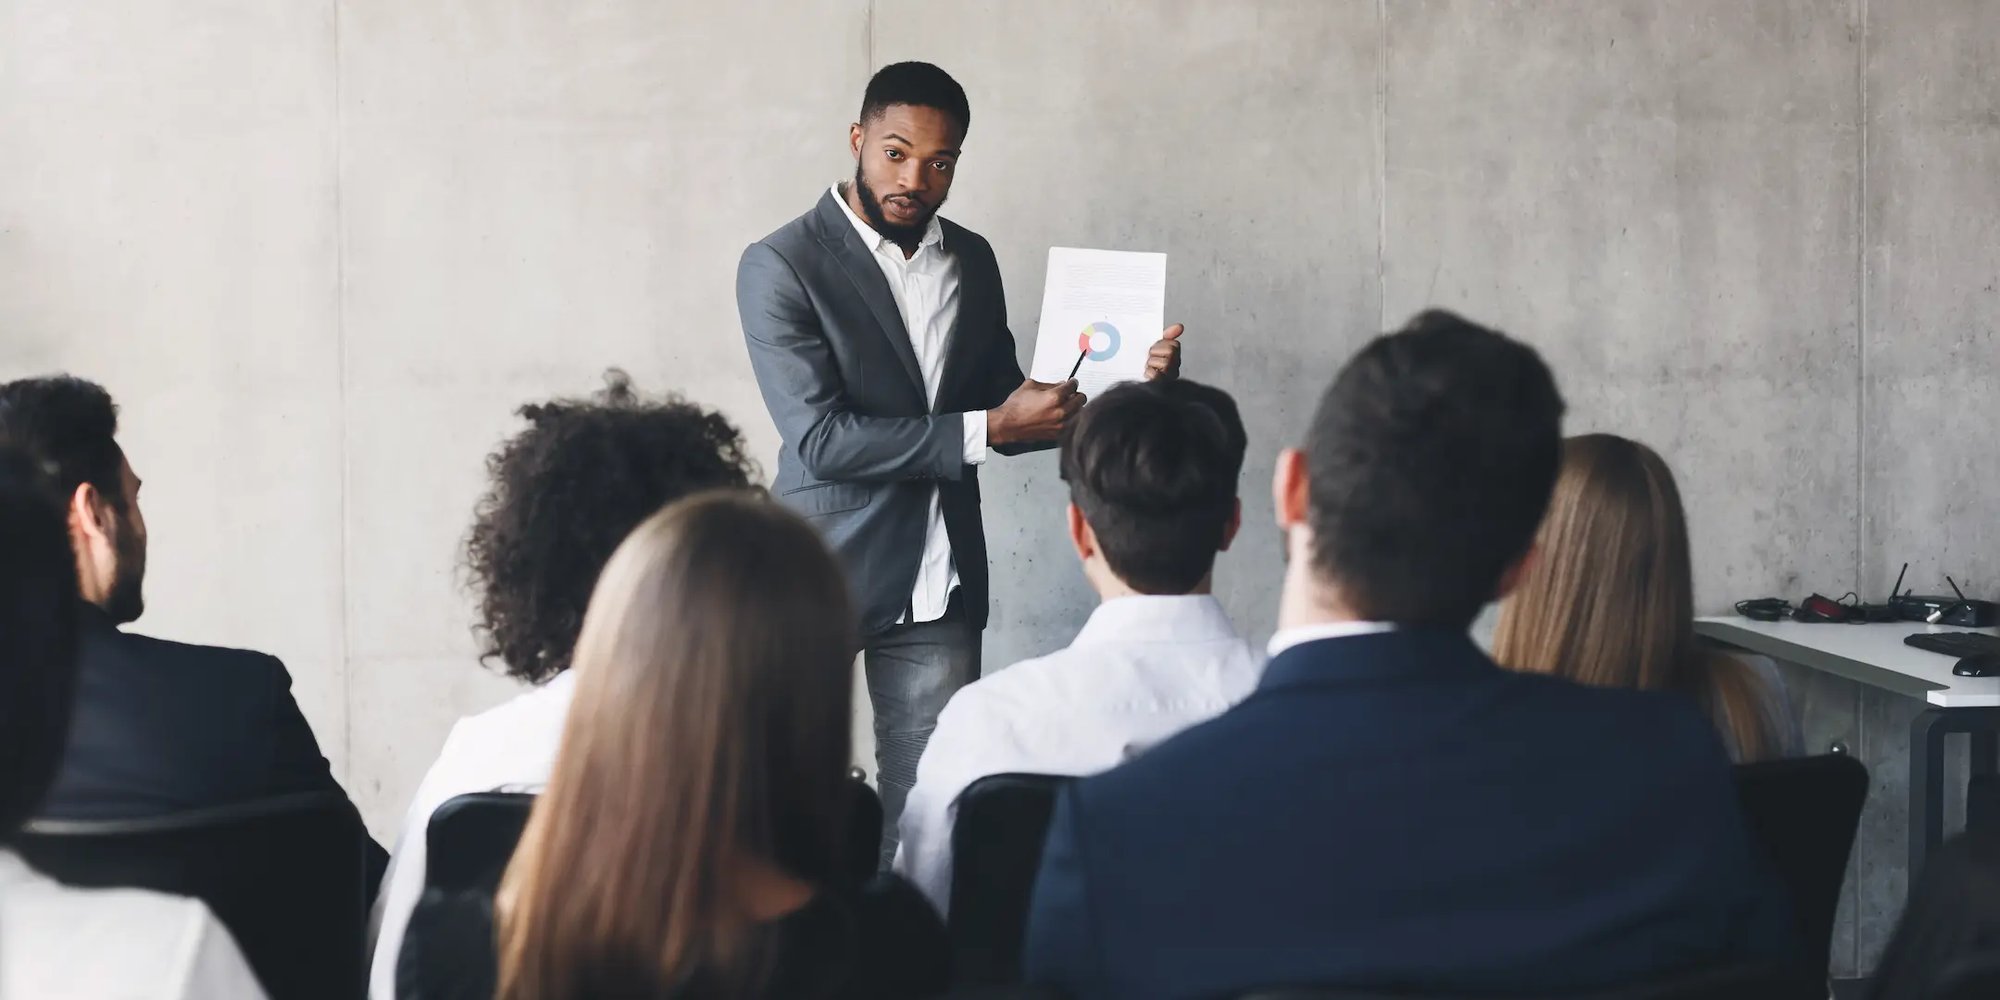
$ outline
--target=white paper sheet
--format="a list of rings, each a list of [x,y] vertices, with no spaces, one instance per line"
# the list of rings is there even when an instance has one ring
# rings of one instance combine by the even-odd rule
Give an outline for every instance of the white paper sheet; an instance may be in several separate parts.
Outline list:
[[[1118,383],[1143,378],[1149,348],[1158,340],[1164,325],[1166,254],[1158,253],[1053,247],[1049,250],[1047,278],[1030,378],[1044,382],[1062,382],[1083,357],[1076,375],[1080,391],[1091,397]]]

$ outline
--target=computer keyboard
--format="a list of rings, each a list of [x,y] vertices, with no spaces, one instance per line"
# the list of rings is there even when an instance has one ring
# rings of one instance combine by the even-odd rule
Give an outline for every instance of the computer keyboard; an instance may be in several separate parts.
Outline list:
[[[1920,649],[1958,658],[1982,654],[2000,654],[2000,636],[1969,632],[1941,632],[1937,633],[1917,633],[1906,636],[1905,644]]]

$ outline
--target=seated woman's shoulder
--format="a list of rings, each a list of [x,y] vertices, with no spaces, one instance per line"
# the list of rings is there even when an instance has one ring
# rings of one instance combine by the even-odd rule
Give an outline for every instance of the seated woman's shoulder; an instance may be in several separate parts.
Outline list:
[[[0,972],[0,996],[91,996],[150,995],[259,1000],[265,996],[230,933],[200,900],[139,889],[92,889],[68,887],[51,881],[38,881],[26,886],[8,886],[0,916],[8,935],[7,964]],[[104,962],[103,955],[118,954],[118,962]]]
[[[851,975],[842,997],[892,999],[930,997],[946,989],[950,980],[949,946],[942,920],[926,898],[911,883],[897,875],[884,872],[839,900],[852,916]]]

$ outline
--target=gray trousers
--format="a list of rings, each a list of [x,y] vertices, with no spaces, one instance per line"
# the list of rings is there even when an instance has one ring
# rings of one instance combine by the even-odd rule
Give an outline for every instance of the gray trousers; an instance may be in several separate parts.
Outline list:
[[[881,863],[885,870],[892,861],[898,840],[897,823],[916,776],[916,768],[940,713],[955,691],[980,677],[981,631],[968,623],[959,592],[953,591],[945,615],[937,621],[898,625],[864,640],[864,670],[874,718],[878,788],[884,811]]]

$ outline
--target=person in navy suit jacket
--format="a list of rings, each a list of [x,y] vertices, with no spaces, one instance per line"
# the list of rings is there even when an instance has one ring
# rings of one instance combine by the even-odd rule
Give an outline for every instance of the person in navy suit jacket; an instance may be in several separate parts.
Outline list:
[[[1788,905],[1754,850],[1739,813],[1727,755],[1695,704],[1675,695],[1589,688],[1498,668],[1466,634],[1475,615],[1519,577],[1556,477],[1563,404],[1548,370],[1530,347],[1446,313],[1429,312],[1370,344],[1343,369],[1321,402],[1304,448],[1281,455],[1273,491],[1289,557],[1273,657],[1257,690],[1239,706],[1060,796],[1035,889],[1024,958],[1029,981],[1060,987],[1075,999],[1223,997],[1258,987],[1296,985],[1528,994],[1610,987],[1723,964],[1791,961],[1797,944]]]

